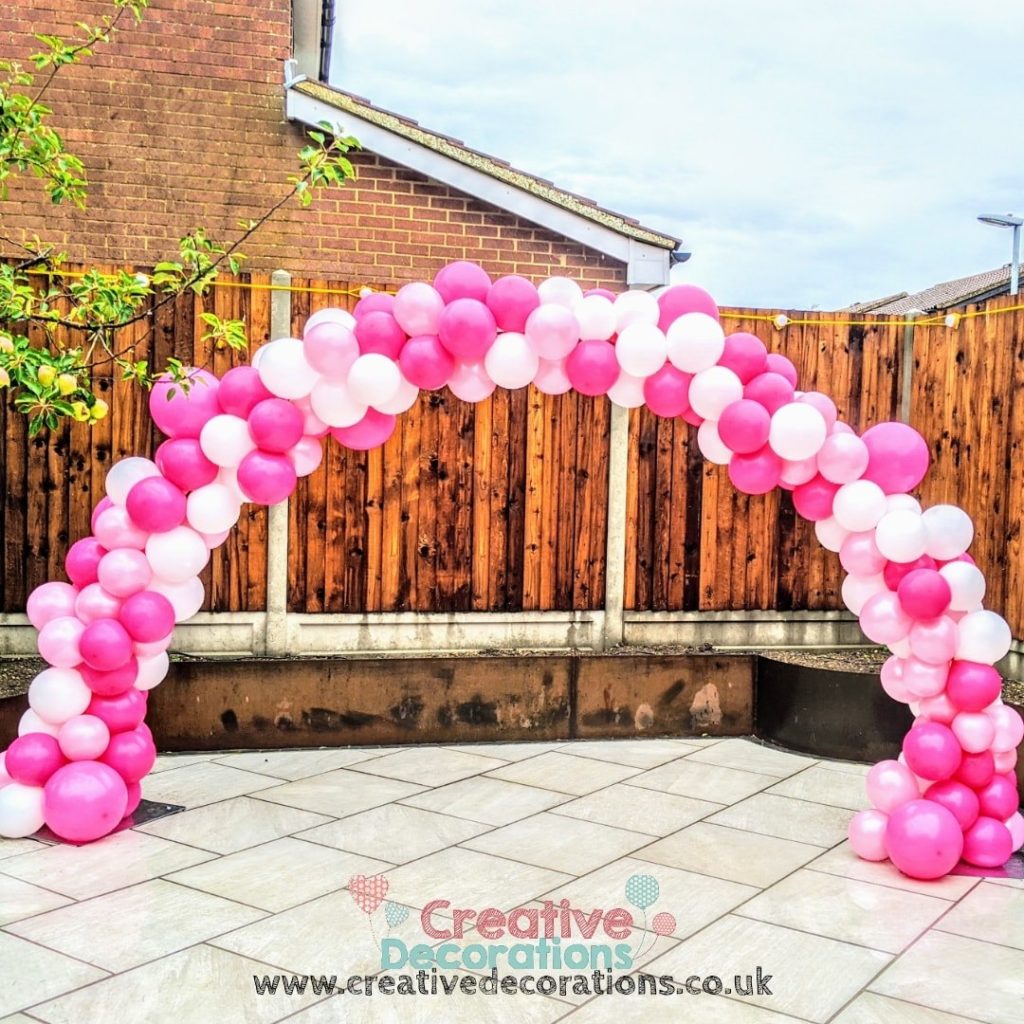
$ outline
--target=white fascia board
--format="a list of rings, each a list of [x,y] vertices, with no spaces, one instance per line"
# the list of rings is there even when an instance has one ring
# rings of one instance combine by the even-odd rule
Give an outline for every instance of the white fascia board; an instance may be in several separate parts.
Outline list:
[[[344,131],[357,137],[365,149],[580,243],[627,265],[627,285],[638,287],[651,287],[669,283],[669,250],[630,238],[438,152],[405,138],[347,111],[341,111],[313,97],[289,89],[285,91],[287,118],[316,128],[323,122],[335,124],[342,120]]]

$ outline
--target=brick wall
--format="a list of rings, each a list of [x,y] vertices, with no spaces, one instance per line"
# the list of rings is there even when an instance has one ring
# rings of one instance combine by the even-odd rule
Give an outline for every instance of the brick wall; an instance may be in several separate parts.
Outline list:
[[[51,207],[36,182],[23,177],[0,208],[3,233],[16,239],[23,231],[60,244],[72,260],[149,265],[174,253],[177,237],[201,223],[217,238],[230,238],[239,219],[258,216],[284,191],[303,137],[300,128],[283,120],[282,63],[290,53],[290,0],[155,0],[138,27],[128,22],[110,46],[101,46],[85,65],[63,69],[45,96],[69,149],[84,160],[91,187],[87,211]],[[480,262],[494,273],[520,273],[535,278],[566,272],[590,284],[624,285],[624,264],[369,153],[355,156],[358,181],[308,210],[286,207],[245,247],[252,269],[282,268],[332,277],[387,283],[430,276],[441,264],[460,257]],[[33,33],[69,34],[75,20],[96,21],[113,6],[94,0],[14,0],[0,6],[0,54],[23,58],[35,48]]]

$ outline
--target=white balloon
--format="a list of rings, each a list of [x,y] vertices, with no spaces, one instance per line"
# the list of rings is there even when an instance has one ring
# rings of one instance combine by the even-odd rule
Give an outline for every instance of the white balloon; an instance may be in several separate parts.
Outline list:
[[[231,528],[238,520],[241,510],[241,503],[237,492],[218,480],[192,491],[187,498],[187,521],[194,530],[204,534],[215,534]]]
[[[721,465],[727,465],[731,460],[734,454],[721,439],[717,426],[717,422],[709,419],[704,421],[698,429],[697,434],[698,447],[705,459],[714,464]]]
[[[561,305],[571,310],[583,299],[582,290],[577,282],[570,278],[562,276],[553,276],[540,283],[538,291],[542,304],[554,304]]]
[[[356,401],[375,406],[389,402],[397,393],[401,385],[402,378],[398,365],[391,359],[380,353],[368,353],[358,357],[350,368],[346,381],[349,391]]]
[[[140,480],[153,476],[161,476],[160,471],[151,460],[139,457],[130,457],[119,460],[112,465],[105,478],[105,486],[106,494],[114,504],[124,506],[128,493]]]
[[[871,597],[887,589],[884,578],[881,574],[869,577],[858,576],[851,574],[846,576],[842,583],[841,592],[843,600],[848,609],[856,615],[859,615],[865,604]]]
[[[833,499],[833,513],[839,524],[852,532],[866,532],[875,528],[887,509],[886,496],[878,484],[865,480],[859,480],[841,486]]]
[[[725,336],[720,322],[705,313],[686,313],[675,320],[667,330],[668,360],[683,372],[696,373],[708,369],[716,364],[724,352]]]
[[[367,410],[367,405],[355,399],[346,383],[324,379],[317,383],[309,397],[313,413],[328,426],[339,427],[351,426],[363,419]]]
[[[169,658],[167,652],[160,652],[148,657],[139,657],[138,662],[138,674],[134,684],[135,688],[141,691],[147,691],[158,685],[167,675],[169,668]]]
[[[145,553],[155,576],[172,583],[182,583],[201,572],[209,560],[210,551],[202,537],[196,530],[184,525],[162,533],[152,534],[147,542]],[[204,491],[220,485],[212,484],[199,489]],[[217,529],[209,529],[202,532],[214,533]],[[197,492],[193,492],[189,499],[190,504],[192,498]]]
[[[937,560],[951,560],[966,552],[973,540],[974,528],[970,516],[963,510],[957,506],[945,504],[934,506],[924,511],[923,518],[927,534],[926,553]]]
[[[0,789],[0,836],[13,839],[30,837],[44,825],[43,801],[44,793],[43,786],[28,786],[13,782]]]
[[[892,494],[887,496],[887,511],[894,511],[904,509],[913,511],[919,514],[923,511],[919,501],[909,494]]]
[[[307,320],[303,329],[304,335],[316,326],[322,323],[334,323],[350,329],[355,327],[356,321],[353,315],[347,311],[337,308],[326,308],[313,313]]]
[[[202,582],[197,576],[180,583],[174,583],[160,579],[154,579],[147,589],[162,594],[171,604],[175,614],[175,623],[181,623],[195,615],[201,607],[205,598],[205,590]]]
[[[961,561],[952,561],[938,570],[950,586],[951,594],[950,610],[964,612],[975,609],[983,601],[986,591],[986,581],[984,575],[976,565]]]
[[[1010,628],[1003,617],[990,610],[981,610],[966,614],[958,623],[958,642],[955,656],[957,660],[973,661],[983,664],[994,664],[1000,660],[1008,653],[1012,640]]]
[[[667,342],[665,336],[656,325],[638,322],[626,327],[619,333],[615,348],[615,354],[621,368],[632,376],[645,378],[655,373],[665,364],[667,357]]]
[[[60,726],[45,721],[34,711],[30,707],[21,716],[18,727],[18,735],[22,736],[32,733],[44,733],[56,737],[59,732]]]
[[[524,335],[517,332],[508,332],[499,335],[484,356],[484,366],[488,375],[495,384],[503,388],[516,389],[527,386],[533,379],[539,368],[539,357]]]
[[[660,308],[655,297],[652,293],[637,289],[632,289],[617,295],[613,305],[616,329],[620,333],[629,326],[640,323],[657,325],[660,318]]]
[[[249,502],[248,496],[244,494],[238,482],[238,472],[237,467],[223,467],[218,471],[216,483],[226,488],[231,494],[235,502],[240,506]],[[196,530],[203,535],[206,531]],[[219,533],[224,531],[214,531]]]
[[[688,393],[691,408],[700,416],[717,422],[725,408],[743,397],[743,385],[738,376],[730,369],[720,366],[713,366],[696,374],[690,383]]]
[[[629,409],[641,407],[645,403],[644,390],[644,378],[633,376],[622,370],[615,382],[608,390],[607,395],[611,402],[622,408]]]
[[[28,701],[31,708],[43,721],[58,726],[71,718],[84,713],[92,699],[92,693],[79,672],[73,668],[49,668],[39,673],[31,683],[28,692]]]
[[[237,467],[245,456],[257,448],[250,434],[247,420],[228,414],[221,414],[211,418],[202,428],[199,439],[201,448],[205,457],[219,467]]]
[[[782,406],[770,417],[769,445],[781,458],[792,461],[807,459],[817,455],[826,439],[829,427],[819,411],[810,405],[793,401]]]
[[[256,367],[263,385],[273,394],[281,398],[296,399],[309,395],[321,375],[306,361],[302,340],[293,338],[279,338],[257,350],[258,360],[254,357],[252,364]]]
[[[818,540],[826,550],[838,553],[843,543],[850,535],[849,531],[842,527],[832,516],[815,522],[815,533]]]
[[[875,543],[880,553],[892,562],[905,563],[912,562],[924,555],[927,537],[922,515],[905,508],[886,512],[879,521],[875,529]]]
[[[375,408],[382,413],[394,415],[399,415],[409,410],[419,399],[419,388],[402,376],[398,391],[390,401],[376,405]]]
[[[616,333],[617,323],[615,308],[610,300],[601,295],[589,295],[582,298],[573,309],[580,331],[580,338],[584,340],[608,340]]]

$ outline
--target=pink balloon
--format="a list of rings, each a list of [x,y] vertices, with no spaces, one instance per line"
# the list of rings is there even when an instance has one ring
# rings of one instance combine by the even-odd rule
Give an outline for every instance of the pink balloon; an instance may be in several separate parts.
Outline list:
[[[820,392],[812,391],[804,394],[797,400],[801,403],[809,405],[816,409],[823,417],[829,430],[837,423],[838,413],[835,403],[831,398]]]
[[[303,354],[311,367],[330,379],[343,379],[360,353],[360,347],[355,333],[346,325],[335,322],[322,322],[306,329],[303,339]],[[389,313],[377,314],[386,316],[394,320]]]
[[[719,320],[719,311],[716,303],[706,291],[690,284],[682,284],[669,287],[658,296],[660,315],[658,325],[663,332],[678,318],[687,313],[700,312]]]
[[[957,625],[947,615],[926,621],[915,621],[909,632],[909,640],[914,656],[928,663],[946,665],[953,657],[956,651],[958,635]]]
[[[452,394],[461,401],[473,403],[482,401],[490,396],[496,390],[496,385],[489,375],[483,362],[465,362],[457,361],[448,380],[448,387]]]
[[[540,358],[553,361],[566,358],[575,348],[580,339],[579,324],[571,312],[564,307],[554,304],[547,304],[539,307],[529,314],[524,330],[526,338]]]
[[[1010,750],[1008,751],[999,751],[993,753],[993,759],[994,769],[996,773],[1003,774],[1013,771],[1016,765],[1018,756],[1016,750]]]
[[[64,766],[56,771],[46,784],[44,790],[44,821],[55,834],[68,841],[84,843],[100,838],[113,830],[124,816],[127,803],[127,791],[124,781],[111,767],[95,761],[78,761]]]
[[[314,472],[322,462],[323,454],[323,447],[320,439],[310,436],[304,436],[287,453],[295,468],[297,477],[305,477]],[[218,546],[226,536],[226,532],[216,543],[208,546]]]
[[[1024,739],[1024,722],[1016,710],[1006,705],[1000,705],[986,712],[993,721],[995,728],[995,736],[992,743],[992,749],[994,753],[1016,750],[1021,744]]]
[[[393,360],[397,360],[407,337],[405,333],[390,312],[377,311],[366,314],[357,322],[354,333],[358,343],[360,354],[375,353],[382,354]]]
[[[352,316],[358,321],[362,317],[373,312],[393,312],[395,296],[386,292],[370,292],[359,299],[352,312]]]
[[[908,703],[915,698],[904,680],[904,660],[893,654],[884,663],[880,671],[880,680],[884,691],[893,699],[903,703]]]
[[[949,725],[957,713],[957,709],[949,700],[947,694],[943,692],[931,697],[925,698],[920,702],[919,715],[923,718]]]
[[[838,490],[838,485],[830,483],[822,478],[820,474],[811,480],[794,488],[792,496],[794,507],[799,515],[808,521],[815,522],[828,518],[832,515],[833,500]]]
[[[764,406],[770,414],[774,414],[778,409],[794,400],[794,388],[787,378],[778,373],[764,372],[755,377],[745,385],[743,394],[745,398],[758,402]]]
[[[539,362],[538,370],[534,377],[533,383],[543,394],[556,395],[563,394],[571,390],[572,386],[565,368],[565,360],[548,360],[541,358]]]
[[[406,334],[413,336],[425,334],[437,334],[440,317],[445,305],[444,301],[438,292],[431,286],[423,282],[413,282],[402,287],[395,296],[392,313],[395,318]]]
[[[780,484],[790,490],[813,479],[817,474],[817,462],[814,457],[802,460],[783,460],[783,467],[780,479]]]
[[[111,737],[110,742],[100,761],[114,769],[126,783],[137,782],[149,772],[156,758],[156,750],[151,737],[138,729],[118,733]]]
[[[885,836],[889,816],[878,810],[870,809],[860,811],[854,815],[848,828],[848,836],[852,850],[861,859],[877,862],[889,859],[885,844]]]
[[[116,598],[124,598],[148,586],[152,578],[152,571],[149,561],[143,552],[129,548],[118,548],[108,552],[101,560],[98,569],[98,582],[106,592]]]
[[[607,299],[612,302],[614,302],[617,296],[615,292],[605,287],[595,287],[583,291],[583,297],[587,297],[592,295],[596,295]]]
[[[455,366],[455,360],[435,335],[419,335],[409,339],[402,348],[398,358],[399,366],[404,377],[419,388],[434,389],[442,387],[448,380]]]
[[[645,401],[649,409],[658,416],[671,417],[680,416],[689,409],[688,393],[692,375],[679,370],[669,362],[645,380],[643,388]]]
[[[72,583],[81,588],[97,581],[97,571],[100,560],[106,554],[106,550],[95,537],[86,537],[72,544],[65,557],[65,570]],[[102,514],[107,515],[113,509]]]
[[[113,618],[117,616],[122,603],[120,599],[110,594],[97,582],[86,587],[79,593],[74,605],[74,614],[83,624],[88,624],[97,619],[104,618]]]
[[[894,865],[908,877],[925,880],[939,878],[947,874],[958,862],[964,847],[964,837],[955,817],[949,810],[934,801],[915,799],[901,806],[890,816],[886,831],[886,849]]]
[[[1002,679],[998,671],[992,666],[966,661],[954,661],[951,666],[947,682],[949,697],[959,710],[970,712],[981,712],[1000,696],[1002,686]]]
[[[980,814],[1003,821],[1018,811],[1019,799],[1016,778],[1011,774],[996,774],[986,786],[979,790],[977,795],[980,803]]]
[[[794,390],[797,386],[798,382],[798,374],[794,364],[786,357],[780,354],[774,353],[769,353],[767,357],[767,372],[771,373],[775,373],[785,378]]]
[[[93,509],[90,522],[90,528],[95,534],[96,523],[99,516],[109,508],[116,507],[109,497],[103,496]]]
[[[119,620],[133,641],[137,642],[150,643],[161,639],[170,633],[174,626],[174,612],[173,607],[166,597],[153,591],[142,590],[126,599],[119,613]]]
[[[1002,867],[1008,860],[1013,851],[1013,842],[1010,832],[1001,821],[983,815],[964,833],[962,855],[965,862],[977,867],[988,868]]]
[[[138,675],[138,663],[134,653],[126,664],[116,669],[108,671],[97,670],[85,664],[79,666],[79,670],[85,683],[94,694],[101,697],[113,697],[118,696],[133,686]]]
[[[251,410],[248,420],[249,433],[258,448],[268,452],[283,453],[293,447],[303,437],[304,423],[303,413],[289,401],[278,398],[271,398],[260,402]]]
[[[540,298],[536,288],[528,279],[513,275],[499,278],[490,286],[485,301],[495,318],[498,327],[503,331],[524,332],[530,314],[540,306]]]
[[[234,367],[226,372],[221,380],[218,392],[218,402],[223,412],[246,420],[257,403],[273,397],[272,393],[264,386],[256,369],[248,365]],[[161,467],[161,471],[170,478],[169,474]],[[175,481],[179,486],[183,486],[180,482]],[[195,484],[191,489],[202,484]],[[159,458],[156,464],[160,467]],[[204,483],[211,482],[205,479]]]
[[[947,779],[954,776],[961,764],[962,749],[950,727],[934,722],[924,722],[918,721],[904,737],[902,748],[908,768],[921,778],[935,781]]]
[[[919,700],[938,696],[944,689],[948,673],[946,664],[931,663],[914,656],[905,659],[903,665],[903,680],[909,692],[915,700]]]
[[[831,434],[824,443],[817,456],[818,469],[826,480],[839,484],[849,483],[861,478],[868,464],[868,450],[863,441],[851,433],[840,432]]]
[[[88,714],[71,717],[61,726],[58,738],[60,748],[65,757],[71,761],[92,760],[98,758],[107,747],[110,737],[108,726],[100,718]]]
[[[862,438],[869,451],[869,464],[862,478],[875,482],[888,494],[906,493],[912,491],[923,479],[930,461],[928,445],[917,431],[905,423],[887,422],[872,427],[864,433]]]
[[[111,734],[122,732],[134,729],[141,723],[145,715],[147,703],[147,693],[131,687],[120,694],[110,697],[102,697],[94,695],[85,713],[102,720]]]
[[[51,581],[36,587],[29,596],[26,607],[27,615],[32,625],[38,630],[54,619],[75,615],[75,608],[79,592],[69,584],[63,582]]]
[[[154,423],[168,437],[190,437],[197,438],[207,421],[222,411],[218,399],[219,382],[216,376],[203,369],[189,368],[185,371],[188,384],[187,394],[182,383],[174,382],[169,375],[164,375],[154,384],[149,397],[149,408]]]
[[[132,487],[126,498],[125,508],[132,521],[141,529],[148,532],[165,532],[179,526],[184,521],[186,508],[186,499],[181,490],[170,481],[161,476],[151,476],[141,480]]]
[[[860,611],[860,627],[871,642],[882,644],[891,644],[907,638],[913,621],[902,610],[895,594],[887,591],[870,596]]]
[[[84,628],[79,645],[82,658],[86,665],[98,671],[107,672],[120,668],[128,664],[133,654],[131,638],[120,622],[114,619],[97,619]]]
[[[897,591],[903,579],[912,572],[922,569],[936,569],[936,561],[930,557],[926,555],[908,563],[887,562],[883,572],[886,585],[891,591]]]
[[[918,620],[932,620],[938,618],[947,610],[952,596],[950,586],[944,577],[936,570],[918,569],[910,572],[902,579],[897,589],[901,605],[907,614]]]
[[[270,505],[276,504],[286,499],[294,491],[297,481],[297,477],[294,465],[287,456],[258,449],[245,456],[239,465],[237,474],[239,487],[248,499],[259,504]]]
[[[76,618],[67,616],[53,619],[38,632],[37,645],[40,656],[52,666],[62,668],[74,668],[81,662],[80,641],[86,627]]]
[[[866,792],[869,800],[875,808],[885,814],[889,814],[907,802],[917,799],[920,795],[918,785],[909,768],[895,760],[885,760],[872,766],[866,778]]]
[[[959,712],[949,724],[962,748],[967,753],[980,753],[990,748],[994,738],[995,731],[993,722],[989,716],[980,712]]]
[[[1024,816],[1019,812],[1014,814],[1004,823],[1011,835],[1012,843],[1012,850],[1017,851],[1024,847]]]
[[[209,483],[216,479],[218,467],[203,455],[199,440],[194,438],[179,438],[163,442],[157,449],[155,455],[155,463],[163,476],[182,491],[188,492]],[[237,372],[233,369],[224,377],[219,394],[223,398],[224,388],[230,374]],[[258,379],[256,371],[252,370],[253,375]],[[252,369],[249,367],[240,367],[236,369]]]
[[[484,302],[492,287],[491,277],[479,265],[466,261],[455,261],[440,269],[432,282],[435,289],[447,304],[461,298],[468,298]]]
[[[995,773],[994,757],[990,751],[985,751],[975,754],[967,753],[963,755],[960,766],[955,773],[954,778],[973,789],[977,790],[987,785]]]
[[[745,332],[736,332],[726,337],[724,351],[717,363],[732,370],[745,386],[756,377],[767,371],[767,351],[762,341],[752,334]]]
[[[331,429],[332,436],[342,445],[353,450],[365,451],[378,447],[386,442],[394,431],[397,420],[394,415],[385,414],[371,408],[359,422],[349,427]]]
[[[140,783],[137,782],[127,785],[127,799],[124,817],[132,815],[139,805],[142,798],[142,791]]]
[[[134,652],[137,659],[144,660],[149,660],[155,655],[166,651],[170,646],[173,640],[173,633],[168,633],[163,637],[155,641],[149,642],[134,642]]]
[[[496,337],[497,328],[493,314],[483,302],[470,298],[458,298],[446,306],[439,319],[437,334],[442,345],[456,358],[468,362],[481,361]]]
[[[840,561],[844,569],[849,573],[861,576],[874,576],[880,574],[886,565],[887,559],[879,551],[875,543],[873,531],[852,534],[844,541],[839,553]]]
[[[114,505],[102,512],[96,519],[95,538],[101,546],[109,550],[120,548],[144,549],[150,534],[133,521],[124,507]]]
[[[566,372],[575,390],[585,395],[594,396],[606,394],[618,377],[619,367],[613,345],[607,341],[599,340],[587,340],[576,345],[566,359]]]
[[[959,782],[952,780],[945,780],[933,784],[925,791],[925,798],[946,808],[956,819],[961,831],[971,827],[979,816],[979,798],[972,789]]]
[[[747,455],[758,451],[767,445],[771,418],[764,406],[750,399],[741,399],[726,407],[719,420],[718,432],[721,439],[734,453]]]
[[[736,454],[728,464],[728,475],[734,486],[743,493],[757,495],[766,494],[778,485],[782,468],[782,459],[766,445],[758,451],[751,454]]]
[[[67,760],[62,752],[58,741],[55,737],[45,733],[32,732],[15,738],[6,750],[4,766],[7,773],[14,782],[30,786],[43,786],[46,782]]]

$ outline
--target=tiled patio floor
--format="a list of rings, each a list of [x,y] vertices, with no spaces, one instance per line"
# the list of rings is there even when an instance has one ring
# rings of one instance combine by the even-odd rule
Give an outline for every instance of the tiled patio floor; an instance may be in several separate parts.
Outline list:
[[[697,1024],[785,1024],[794,1020],[847,1024],[1017,1024],[1024,1019],[1024,882],[955,877],[936,883],[913,882],[889,867],[857,861],[844,842],[848,818],[863,802],[863,767],[783,753],[745,740],[658,740],[163,756],[146,787],[146,798],[184,804],[188,810],[82,848],[0,840],[0,1024],[249,1024],[253,1022],[570,1022],[574,1024],[687,1021]],[[253,974],[377,974],[382,934],[427,943],[418,913],[430,899],[447,898],[453,907],[509,909],[565,899],[584,911],[626,905],[625,882],[637,873],[654,876],[661,892],[648,917],[636,909],[636,969],[681,980],[693,975],[772,974],[771,995],[481,994],[398,996],[255,995]],[[352,875],[385,875],[394,924],[387,925],[383,907],[367,918],[346,888]],[[653,915],[663,910],[676,919],[671,934],[654,934]]]

